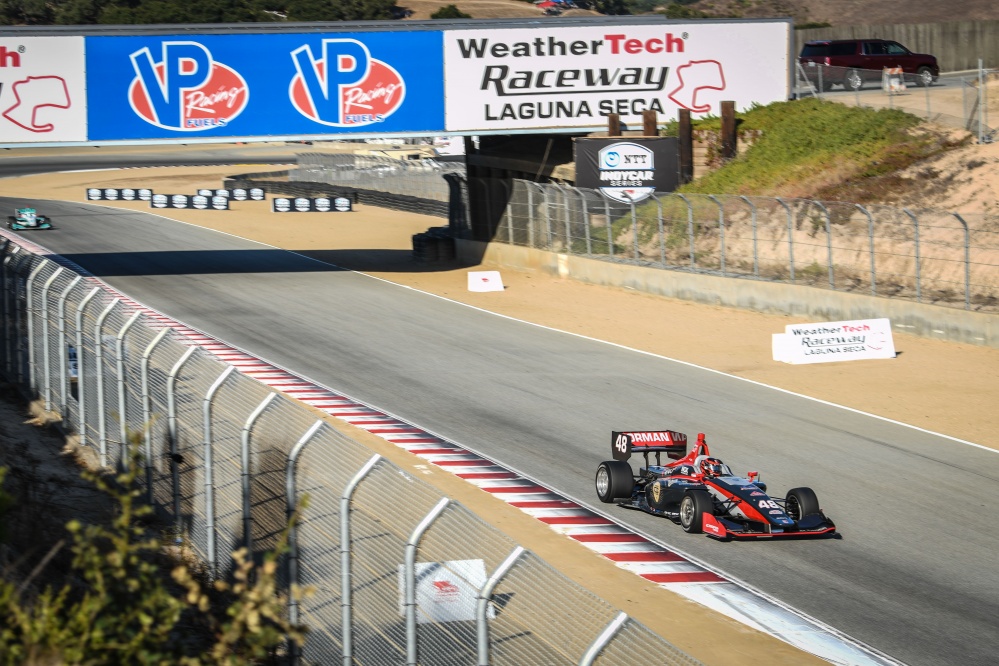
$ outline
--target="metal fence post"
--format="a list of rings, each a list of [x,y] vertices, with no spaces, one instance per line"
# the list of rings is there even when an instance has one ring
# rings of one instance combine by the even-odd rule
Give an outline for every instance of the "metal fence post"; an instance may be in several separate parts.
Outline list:
[[[754,277],[759,277],[758,242],[757,215],[757,208],[747,196],[739,196],[750,207],[751,211],[752,236],[753,250],[753,271]]]
[[[833,260],[833,254],[831,238],[831,218],[828,210],[821,202],[812,200],[812,203],[816,206],[823,212],[825,219],[825,224],[827,235],[827,258],[829,285],[831,289],[835,290]]]
[[[406,620],[407,666],[418,666],[416,583],[415,569],[417,549],[419,542],[426,531],[450,503],[450,499],[442,498],[420,522],[414,530],[405,546],[405,563],[404,567],[405,589],[405,599],[404,604]]]
[[[964,229],[964,255],[965,277],[965,309],[970,311],[970,233],[968,225],[961,215],[953,213],[954,217],[961,223]]]
[[[251,479],[252,475],[250,467],[251,462],[250,453],[250,442],[252,429],[256,421],[276,397],[278,393],[269,393],[249,416],[242,430],[241,437],[241,480],[244,539],[244,544],[248,552],[248,556],[252,556],[253,550],[252,530]]]
[[[613,258],[614,254],[614,244],[613,231],[609,205],[609,200],[605,198],[604,201],[605,217],[605,221],[607,233],[608,251],[608,256]]]
[[[124,338],[128,331],[140,317],[142,313],[137,311],[129,319],[120,330],[116,339],[116,366],[117,376],[120,442],[123,449],[120,453],[121,459],[124,469],[128,469],[130,464],[128,447],[129,445],[128,436],[127,407],[124,354]]]
[[[60,267],[43,283],[41,291],[42,345],[43,388],[42,393],[44,408],[46,412],[51,411],[51,369],[49,343],[49,317],[48,296],[50,288],[59,275],[64,272],[64,268]]]
[[[978,100],[978,144],[984,143],[984,128],[983,105],[984,104],[983,93],[985,88],[983,64],[983,59],[978,59],[978,88],[977,92]]]
[[[875,259],[874,236],[873,216],[865,207],[859,204],[855,204],[856,208],[866,215],[868,222],[869,243],[870,265],[871,294],[876,296],[876,264]]]
[[[176,385],[178,376],[182,367],[195,352],[196,347],[189,347],[171,369],[167,379],[168,435],[168,441],[170,449],[170,462],[172,477],[172,504],[175,524],[178,530],[175,538],[180,541],[182,537],[180,533],[181,526],[179,463],[179,455],[176,401]]]
[[[683,201],[687,207],[687,213],[689,248],[690,265],[692,269],[696,267],[694,238],[693,221],[693,208],[691,203],[685,195],[673,193]]]
[[[47,262],[41,260],[28,277],[26,283],[26,299],[27,335],[28,359],[28,384],[29,388],[33,393],[36,389],[36,378],[34,346],[33,297],[32,290],[34,280]],[[18,379],[22,379],[20,373]]]
[[[633,248],[634,258],[637,262],[639,258],[639,235],[638,220],[634,201],[629,196],[629,207],[632,224],[633,238]]]
[[[903,212],[913,221],[914,227],[915,264],[915,285],[917,302],[921,302],[921,261],[918,218],[913,213],[904,207]]]
[[[663,212],[663,208],[661,200],[653,194],[651,195],[657,206],[657,221],[660,252],[660,261],[662,268],[666,268],[666,254],[664,228]]]
[[[545,249],[549,252],[554,250],[553,244],[551,222],[550,216],[551,206],[549,199],[549,188],[542,187],[542,192],[544,196],[544,215],[546,230],[547,245]]]
[[[782,199],[778,197],[774,200],[784,208],[787,216],[787,230],[788,238],[789,260],[789,270],[791,283],[795,283],[795,270],[793,244],[793,214],[788,204]]]
[[[66,303],[70,293],[83,278],[77,275],[61,293],[57,306],[58,326],[58,332],[57,343],[59,351],[60,385],[60,400],[59,411],[64,421],[68,422],[68,378],[70,373],[66,335]]]
[[[206,554],[210,573],[213,577],[217,576],[216,536],[215,530],[214,478],[213,455],[212,414],[212,402],[216,393],[235,370],[235,366],[227,366],[225,369],[209,388],[203,400],[203,440],[204,482],[206,513]]]
[[[534,209],[533,194],[534,190],[531,183],[526,183],[527,201],[528,212],[527,219],[528,243],[528,247],[534,248],[534,236],[535,232],[534,227],[535,207]]]
[[[103,370],[103,345],[102,328],[105,321],[121,300],[115,297],[98,317],[95,324],[96,351],[95,349],[95,374],[97,397],[98,434],[99,454],[100,464],[102,468],[108,464],[106,458],[107,452],[106,412]]]
[[[4,280],[3,301],[4,325],[4,361],[6,372],[11,373],[13,366],[13,355],[11,343],[13,336],[10,329],[12,320],[10,308],[10,299],[12,291],[15,301],[15,310],[16,306],[17,281],[15,277],[12,281],[10,272],[8,267],[15,257],[16,253],[21,250],[20,246],[16,246],[4,257],[3,264],[3,276]],[[13,289],[10,287],[13,283]]]
[[[353,662],[352,639],[352,579],[350,506],[353,493],[358,485],[381,459],[380,455],[376,454],[369,459],[346,485],[342,493],[340,501],[340,543],[341,565],[342,654],[343,666],[352,666]]]
[[[715,195],[708,195],[708,198],[717,204],[719,208],[719,223],[720,245],[720,269],[723,276],[725,276],[726,272],[725,243],[724,220],[724,206]]]
[[[520,557],[526,551],[523,547],[517,546],[489,577],[477,596],[477,644],[478,666],[490,666],[490,650],[488,616],[489,603],[496,585],[502,580]]]
[[[572,255],[571,238],[571,230],[569,204],[569,195],[567,190],[559,186],[559,190],[563,200],[563,213],[565,233],[565,246],[564,250],[566,254]]]
[[[142,413],[142,425],[144,433],[144,461],[148,503],[152,505],[154,500],[153,493],[152,441],[151,406],[149,383],[149,365],[151,356],[155,348],[166,336],[169,332],[170,328],[162,328],[143,352],[140,367],[140,374]]]
[[[590,220],[586,195],[579,189],[574,187],[572,188],[580,198],[584,231],[585,235],[586,251],[587,257],[592,257],[592,242]]]
[[[86,444],[87,437],[86,424],[86,403],[85,380],[84,348],[83,337],[83,312],[89,304],[100,292],[100,288],[94,287],[81,301],[77,307],[75,318],[75,336],[77,355],[78,377],[79,434],[81,446]]]
[[[317,420],[296,443],[288,454],[286,466],[286,514],[289,532],[288,537],[288,585],[289,589],[288,602],[288,614],[290,625],[295,626],[299,624],[299,605],[296,593],[299,582],[297,527],[293,519],[298,506],[296,480],[296,469],[298,456],[316,433],[325,423],[321,420]],[[298,662],[300,655],[300,649],[294,641],[289,641],[293,665]]]
[[[594,641],[580,660],[580,666],[592,666],[602,650],[609,644],[624,625],[628,619],[628,615],[621,611],[615,618]]]

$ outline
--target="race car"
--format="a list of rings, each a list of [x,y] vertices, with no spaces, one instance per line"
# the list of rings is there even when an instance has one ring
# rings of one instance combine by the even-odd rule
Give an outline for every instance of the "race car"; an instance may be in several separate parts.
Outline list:
[[[8,216],[8,228],[14,231],[28,229],[51,229],[52,225],[48,217],[37,214],[35,208],[15,208],[15,216]]]
[[[601,501],[671,519],[689,533],[702,533],[720,540],[766,538],[798,538],[836,535],[836,525],[821,510],[815,493],[808,487],[792,488],[783,499],[772,498],[757,472],[749,472],[745,478],[734,475],[728,465],[711,456],[704,433],[700,433],[693,449],[687,453],[687,435],[674,431],[612,431],[612,460],[600,463],[595,476],[596,492]],[[628,461],[633,453],[643,454],[645,464],[635,476]],[[663,452],[672,461],[662,465]],[[656,463],[649,463],[652,453]]]

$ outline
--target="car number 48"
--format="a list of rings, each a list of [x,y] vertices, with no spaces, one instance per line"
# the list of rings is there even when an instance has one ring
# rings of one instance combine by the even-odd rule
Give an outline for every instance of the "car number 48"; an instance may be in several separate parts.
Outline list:
[[[759,508],[764,509],[778,509],[781,507],[773,500],[759,500],[758,503]]]

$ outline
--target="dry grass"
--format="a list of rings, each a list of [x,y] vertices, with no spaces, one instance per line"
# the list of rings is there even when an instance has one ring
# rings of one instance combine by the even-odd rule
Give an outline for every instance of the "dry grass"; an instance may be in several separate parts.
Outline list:
[[[520,0],[445,0],[398,0],[397,5],[401,8],[411,10],[410,20],[422,20],[429,19],[431,14],[446,5],[453,4],[460,10],[476,19],[515,18],[536,18],[541,17],[557,21],[559,17],[546,17],[542,11],[531,3]],[[565,12],[561,16],[598,16],[598,12],[577,9]]]

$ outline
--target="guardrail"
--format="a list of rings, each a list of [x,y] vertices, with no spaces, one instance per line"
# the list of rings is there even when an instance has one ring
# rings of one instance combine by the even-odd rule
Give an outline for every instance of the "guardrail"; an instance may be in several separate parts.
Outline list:
[[[293,583],[314,587],[315,594],[289,606],[289,618],[311,627],[300,661],[305,663],[512,664],[620,664],[626,655],[653,655],[657,664],[694,665],[696,660],[568,579],[465,508],[343,434],[309,408],[240,371],[251,369],[289,391],[324,391],[295,376],[185,327],[132,301],[57,256],[41,256],[29,243],[0,235],[2,318],[0,329],[0,372],[30,392],[108,468],[127,464],[123,453],[131,433],[140,433],[143,488],[149,501],[217,577],[231,572],[230,552],[245,545],[255,554],[270,548],[305,494],[311,501],[293,532],[280,580],[285,589]],[[332,401],[348,400],[328,392]]]
[[[458,238],[475,239],[468,219],[476,214],[495,223],[492,241],[560,253],[665,269],[804,285],[986,312],[999,312],[999,218],[932,210],[766,197],[661,193],[639,203],[624,204],[607,199],[596,190],[518,180],[451,178],[464,200],[477,209],[469,215],[457,214],[451,218],[452,231]]]

